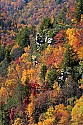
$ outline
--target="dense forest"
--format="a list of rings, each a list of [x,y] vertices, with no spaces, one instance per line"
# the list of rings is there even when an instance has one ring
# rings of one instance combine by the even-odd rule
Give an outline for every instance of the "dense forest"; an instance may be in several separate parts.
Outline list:
[[[0,125],[83,125],[83,0],[1,0],[0,3]]]

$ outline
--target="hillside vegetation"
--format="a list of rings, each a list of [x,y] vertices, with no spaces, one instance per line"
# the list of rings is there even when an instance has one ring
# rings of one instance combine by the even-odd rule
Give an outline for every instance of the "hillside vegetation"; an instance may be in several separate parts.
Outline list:
[[[0,12],[1,10],[0,19],[0,53],[0,125],[83,125],[83,4],[83,0],[22,0],[12,0],[8,1],[0,0]]]

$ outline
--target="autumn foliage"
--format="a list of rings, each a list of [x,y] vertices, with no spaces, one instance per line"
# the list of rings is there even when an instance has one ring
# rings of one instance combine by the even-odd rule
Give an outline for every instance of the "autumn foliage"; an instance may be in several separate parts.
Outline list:
[[[83,63],[83,24],[82,20],[83,16],[82,0],[69,1],[61,0],[44,0],[46,1],[40,0],[41,1],[35,0],[11,0],[7,1],[1,0],[0,3],[0,12],[1,10],[0,19],[0,32],[1,30],[0,39],[0,98],[0,125],[82,125],[83,123]],[[78,22],[78,18],[79,12],[80,12],[80,18]],[[76,10],[76,5],[81,5],[77,8]],[[78,14],[76,17],[76,13]],[[82,10],[80,11],[79,8]]]

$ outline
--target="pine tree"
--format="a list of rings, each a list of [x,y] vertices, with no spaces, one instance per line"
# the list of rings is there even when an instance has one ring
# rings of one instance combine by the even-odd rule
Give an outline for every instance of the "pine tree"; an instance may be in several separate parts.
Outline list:
[[[73,48],[69,45],[68,45],[66,50],[64,54],[64,60],[63,58],[64,62],[64,68],[69,67],[74,68],[72,67],[78,65],[78,57],[76,52],[74,52]]]
[[[57,77],[56,74],[56,68],[57,67],[53,66],[47,75],[47,80],[49,85],[48,86],[52,88],[54,81],[54,79],[55,81]]]
[[[45,64],[44,63],[41,67],[40,76],[42,80],[45,80],[45,76],[47,71],[47,68]]]
[[[30,45],[29,36],[29,31],[27,27],[24,28],[20,31],[19,31],[17,35],[16,40],[19,46],[22,46],[20,47]]]

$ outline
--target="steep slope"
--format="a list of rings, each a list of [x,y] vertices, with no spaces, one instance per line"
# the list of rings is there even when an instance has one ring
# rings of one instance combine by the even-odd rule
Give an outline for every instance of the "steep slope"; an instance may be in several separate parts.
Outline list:
[[[40,21],[41,21],[43,17],[47,16],[52,17],[57,15],[63,10],[61,9],[65,7],[69,10],[72,9],[73,5],[74,7],[75,0],[74,2],[70,0],[61,0],[61,2],[58,1],[60,0],[54,1],[56,0],[33,0],[29,2],[23,9],[21,13],[22,17],[22,19],[28,24],[30,24],[35,23],[33,24],[38,25]],[[20,19],[17,21],[20,22]]]
[[[36,0],[13,0],[7,1],[1,0],[0,3],[0,12],[1,10],[0,21],[1,37],[2,41],[6,41],[3,36],[5,36],[5,38],[9,36],[10,39],[15,36],[19,29],[20,29],[27,25],[28,26],[34,24],[32,25],[38,26],[40,22],[41,22],[44,17],[48,16],[54,18],[58,19],[57,18],[57,16],[60,16],[60,20],[63,16],[64,20],[65,21],[66,21],[70,23],[69,19],[70,21],[73,18],[74,6],[75,1],[67,0]]]
[[[0,2],[1,7],[0,5],[1,9],[1,15],[4,16],[5,19],[8,20],[6,19],[11,19],[12,21],[14,20],[17,22],[15,23],[20,23],[20,24],[24,22],[27,24],[30,24],[35,23],[33,24],[38,25],[40,21],[41,21],[43,17],[47,16],[52,17],[58,15],[62,10],[62,8],[66,7],[69,12],[70,9],[72,15],[72,10],[74,11],[73,9],[75,1],[67,0],[55,0],[57,1],[53,0],[29,0],[28,3],[25,4],[24,0],[20,0],[16,1],[17,0],[11,0],[7,2],[2,0]],[[5,12],[5,17],[4,15]]]

